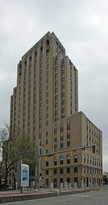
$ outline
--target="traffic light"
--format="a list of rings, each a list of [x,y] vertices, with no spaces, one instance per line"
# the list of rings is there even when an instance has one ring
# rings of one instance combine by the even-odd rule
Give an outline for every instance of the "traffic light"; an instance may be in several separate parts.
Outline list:
[[[58,159],[58,153],[56,153],[56,159]]]
[[[47,156],[45,156],[45,161],[47,161]]]
[[[70,157],[72,157],[72,149],[70,152]]]
[[[92,148],[92,152],[95,153],[95,145],[93,145]]]

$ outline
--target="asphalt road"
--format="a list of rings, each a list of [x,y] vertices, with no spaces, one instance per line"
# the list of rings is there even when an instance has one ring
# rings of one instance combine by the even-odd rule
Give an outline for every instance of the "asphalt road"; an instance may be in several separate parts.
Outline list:
[[[32,200],[22,201],[18,202],[4,203],[2,204],[11,205],[61,205],[59,204],[64,205],[108,205],[108,186],[104,186],[100,191],[96,191],[86,192],[81,194],[77,194],[61,196],[48,198]]]

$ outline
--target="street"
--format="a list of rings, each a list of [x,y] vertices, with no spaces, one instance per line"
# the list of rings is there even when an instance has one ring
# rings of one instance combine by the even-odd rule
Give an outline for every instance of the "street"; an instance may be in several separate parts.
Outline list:
[[[54,204],[58,205],[62,204],[63,205],[85,205],[83,204],[87,205],[91,205],[95,204],[96,205],[100,205],[105,204],[103,205],[108,205],[108,186],[104,186],[100,191],[93,191],[87,192],[80,194],[67,195],[55,197],[41,199],[31,200],[16,202],[4,203],[2,204],[15,205],[37,205],[35,204],[42,205],[56,205]]]

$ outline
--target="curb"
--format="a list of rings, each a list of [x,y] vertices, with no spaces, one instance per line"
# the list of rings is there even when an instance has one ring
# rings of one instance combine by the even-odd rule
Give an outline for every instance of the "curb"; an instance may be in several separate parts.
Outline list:
[[[25,195],[27,194],[14,195],[8,196],[10,195],[5,196],[7,195],[3,196],[0,196],[0,203],[5,203],[12,202],[21,201],[30,200],[39,199],[51,197],[63,196],[64,195],[76,194],[86,192],[88,192],[92,190],[101,190],[99,189],[85,189],[83,190],[79,190],[63,191],[59,191],[48,193],[34,194],[36,193]]]

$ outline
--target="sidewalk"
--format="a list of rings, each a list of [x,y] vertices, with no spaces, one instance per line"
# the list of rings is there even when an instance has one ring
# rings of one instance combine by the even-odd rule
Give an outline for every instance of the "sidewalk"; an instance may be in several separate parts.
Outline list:
[[[0,203],[5,203],[19,201],[30,200],[44,198],[48,197],[52,197],[64,195],[75,194],[79,193],[88,192],[92,190],[100,190],[98,189],[92,189],[86,188],[88,189],[79,189],[75,190],[73,189],[69,191],[64,191],[66,190],[61,191],[58,189],[56,189],[51,192],[50,190],[42,189],[38,191],[39,190],[25,191],[23,192],[25,193],[21,193],[21,191],[19,190],[6,191],[0,192]]]

